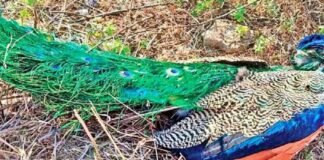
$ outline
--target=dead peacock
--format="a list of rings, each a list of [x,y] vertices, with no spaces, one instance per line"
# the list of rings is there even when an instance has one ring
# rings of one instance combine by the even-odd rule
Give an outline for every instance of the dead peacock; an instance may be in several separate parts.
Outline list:
[[[185,109],[199,108],[208,108],[201,112],[197,112],[184,119],[168,130],[155,135],[158,144],[167,148],[183,149],[203,145],[212,135],[217,139],[224,134],[230,134],[230,138],[235,137],[239,139],[236,143],[231,142],[229,146],[244,148],[244,143],[249,146],[254,145],[247,137],[269,133],[265,129],[270,127],[269,132],[274,133],[278,130],[275,122],[292,118],[292,123],[297,123],[298,115],[295,114],[301,112],[301,119],[306,116],[307,124],[312,120],[315,124],[323,125],[323,108],[322,104],[323,80],[323,74],[319,73],[323,65],[323,43],[324,37],[320,35],[314,35],[304,38],[297,47],[298,53],[295,57],[296,69],[309,70],[319,70],[315,72],[306,72],[286,71],[294,68],[279,66],[272,66],[268,67],[264,61],[245,59],[202,59],[185,63],[160,62],[147,59],[141,59],[113,53],[90,49],[86,46],[70,42],[62,42],[47,34],[42,33],[29,27],[23,27],[15,22],[0,18],[0,57],[2,65],[0,69],[0,78],[12,86],[32,94],[35,99],[41,101],[55,116],[59,116],[70,113],[73,109],[80,109],[82,117],[86,119],[92,115],[89,106],[94,105],[99,112],[108,111],[115,111],[120,109],[121,103],[125,103],[132,107],[148,105],[150,108],[157,109],[170,105]],[[221,156],[227,152],[235,153],[239,150],[230,148],[226,151],[221,144],[221,152],[213,152],[204,144],[201,152],[195,152],[201,157],[203,152],[212,152],[213,157]],[[295,106],[294,102],[287,101],[282,97],[275,96],[277,92],[287,94],[289,100],[300,98],[301,105]],[[277,112],[272,113],[272,98],[277,98],[288,104],[287,109],[284,104],[275,105]],[[255,123],[249,117],[237,127],[231,124],[248,115],[257,119]],[[269,94],[265,97],[251,94],[255,90]],[[319,127],[307,126],[310,132],[305,132],[300,138],[312,132]],[[251,72],[239,72],[241,66],[247,66]],[[215,142],[209,145],[214,149],[219,145]],[[298,91],[299,95],[296,98],[292,91]],[[254,124],[256,129],[250,126],[250,119]],[[227,121],[225,117],[232,117],[232,121]],[[272,149],[281,143],[270,145]],[[234,100],[242,98],[245,103]],[[310,112],[302,111],[306,108],[310,108]],[[268,148],[259,148],[257,152]],[[235,79],[240,82],[232,84]],[[227,123],[230,126],[219,126]],[[270,85],[265,88],[261,84]],[[249,155],[254,152],[246,151]],[[237,136],[232,135],[237,133],[241,133]],[[270,121],[268,117],[274,117]],[[245,156],[245,153],[237,157]],[[249,84],[245,86],[241,84]]]

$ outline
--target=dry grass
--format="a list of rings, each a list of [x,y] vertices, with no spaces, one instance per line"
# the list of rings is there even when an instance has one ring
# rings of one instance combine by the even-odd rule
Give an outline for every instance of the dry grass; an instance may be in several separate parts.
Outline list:
[[[55,119],[51,118],[41,106],[32,103],[29,96],[10,89],[2,85],[1,92],[21,95],[22,99],[11,98],[3,101],[0,109],[1,113],[0,134],[0,159],[91,159],[147,159],[156,159],[157,157],[165,159],[174,159],[168,153],[157,148],[150,139],[152,123],[143,123],[144,120],[140,118],[129,120],[123,120],[119,114],[99,114],[95,112],[96,118],[84,123],[78,116],[77,111],[70,117]],[[60,129],[61,124],[71,119],[78,119],[82,124],[81,131],[76,134],[72,134],[70,130]],[[123,117],[129,117],[134,116],[134,113],[125,111]]]
[[[32,7],[27,5],[21,0],[1,1],[5,17],[15,19],[24,24],[33,26],[43,31],[53,33],[61,39],[85,44],[104,49],[108,49],[117,39],[131,48],[131,55],[139,57],[149,57],[161,60],[177,61],[208,56],[217,56],[226,54],[237,55],[244,55],[262,58],[274,64],[289,64],[291,55],[293,54],[296,42],[303,36],[317,31],[319,26],[324,24],[324,2],[320,0],[298,0],[294,1],[282,0],[263,0],[257,6],[251,5],[247,6],[246,20],[243,24],[256,31],[258,35],[263,35],[270,40],[262,53],[255,53],[252,46],[246,50],[234,53],[226,53],[206,48],[202,45],[201,33],[208,29],[218,17],[233,20],[230,14],[238,3],[248,3],[243,0],[228,0],[221,9],[217,6],[196,18],[189,13],[195,6],[194,2],[181,4],[175,1],[157,0],[132,0],[126,1],[118,0],[98,1],[98,5],[92,6],[78,0],[44,0],[38,5]],[[28,94],[19,92],[1,83],[0,134],[0,159],[128,159],[178,159],[167,152],[157,148],[149,138],[156,125],[151,120],[143,118],[140,113],[129,110],[126,105],[123,114],[113,113],[102,113],[85,123],[78,134],[73,134],[68,130],[59,128],[62,124],[71,119],[77,120],[77,113],[58,119],[53,119],[44,109],[41,105],[33,104]],[[321,159],[324,147],[322,135],[317,141],[298,155],[296,159]],[[114,24],[112,35],[102,32],[109,24]],[[29,16],[22,16],[26,7]]]

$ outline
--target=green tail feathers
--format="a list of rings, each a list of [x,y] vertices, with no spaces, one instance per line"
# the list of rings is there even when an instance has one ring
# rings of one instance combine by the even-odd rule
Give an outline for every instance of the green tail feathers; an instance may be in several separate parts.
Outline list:
[[[142,59],[120,55],[110,52],[106,52],[94,50],[88,53],[89,48],[75,43],[55,41],[49,36],[28,27],[23,27],[13,21],[8,21],[2,18],[0,20],[0,59],[2,64],[0,70],[0,78],[4,81],[19,89],[29,92],[34,96],[36,100],[43,101],[58,115],[64,114],[74,108],[88,108],[92,102],[98,109],[105,109],[116,110],[116,104],[123,103],[136,106],[148,103],[160,106],[173,105],[186,108],[192,108],[195,101],[197,101],[200,97],[209,93],[233,80],[237,71],[237,67],[229,65],[213,63],[203,63],[181,64],[166,62],[159,62],[148,59]]]

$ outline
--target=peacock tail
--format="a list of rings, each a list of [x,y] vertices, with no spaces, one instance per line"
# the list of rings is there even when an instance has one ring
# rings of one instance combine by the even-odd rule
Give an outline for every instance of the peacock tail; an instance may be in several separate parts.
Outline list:
[[[0,78],[7,83],[18,89],[31,93],[35,100],[40,101],[46,105],[49,110],[55,113],[55,117],[68,113],[73,109],[82,109],[83,117],[91,114],[87,113],[91,104],[95,105],[98,111],[107,110],[112,111],[121,109],[119,103],[125,103],[133,107],[148,104],[151,106],[163,107],[170,105],[188,109],[198,107],[194,104],[199,98],[215,90],[224,85],[229,83],[234,79],[238,69],[237,66],[218,63],[210,63],[196,62],[181,64],[166,62],[160,62],[147,59],[142,59],[123,55],[119,55],[108,51],[100,51],[95,49],[90,51],[89,47],[70,42],[63,42],[29,27],[22,27],[18,23],[0,18],[0,57],[2,65],[0,69]]]

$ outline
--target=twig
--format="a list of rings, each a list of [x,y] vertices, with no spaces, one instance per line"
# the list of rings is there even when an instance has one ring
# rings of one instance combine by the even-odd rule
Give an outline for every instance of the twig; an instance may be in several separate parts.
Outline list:
[[[94,18],[98,17],[102,17],[111,15],[115,15],[125,12],[136,10],[140,10],[145,8],[149,8],[157,6],[162,6],[170,4],[173,4],[169,2],[165,3],[160,3],[156,4],[148,5],[143,6],[134,8],[126,9],[119,10],[108,12],[103,13],[87,17],[83,19],[81,19],[75,22],[79,22]]]
[[[138,113],[134,110],[125,104],[115,97],[110,94],[109,94],[111,97],[123,106],[129,110],[134,113],[139,117],[140,117],[144,120],[150,123],[151,123],[151,122],[147,120],[144,116],[144,115]]]
[[[122,120],[123,121],[128,121],[136,119],[140,117],[144,118],[143,117],[145,116],[152,115],[159,113],[165,112],[177,109],[180,107],[168,107],[162,110],[154,111],[146,113],[138,114],[127,118]],[[121,118],[115,118],[113,119],[111,120],[113,121],[115,121]]]
[[[66,9],[67,0],[64,0],[64,1],[61,11],[64,11],[65,13]],[[63,17],[61,17],[59,21],[59,23],[57,29],[59,31],[61,27],[63,21]]]
[[[52,24],[59,15],[60,17],[60,14],[56,15],[53,17],[46,14],[46,16],[51,20],[46,24],[46,28],[48,28],[50,24]],[[75,3],[75,1],[79,1],[77,0],[75,0],[73,1],[67,5],[66,4],[65,9],[69,8],[69,7]]]
[[[88,128],[83,120],[78,113],[76,109],[73,110],[76,117],[81,124],[90,140],[93,146],[98,159],[102,160],[102,158],[101,158],[98,146],[95,140],[91,134]]]
[[[83,160],[87,153],[90,147],[90,145],[86,145],[86,146],[83,151],[81,155],[82,156],[79,156],[77,160]]]
[[[142,140],[138,142],[138,143],[133,151],[133,152],[130,157],[129,159],[134,159],[134,157],[139,148],[145,144],[146,143],[151,141],[153,140],[147,139],[142,139]]]
[[[13,152],[12,152],[0,149],[0,153],[4,154],[3,153],[14,155],[18,154]],[[1,156],[3,156],[2,154]]]
[[[21,153],[18,151],[20,150],[16,148],[0,137],[0,142],[4,144],[13,150],[14,152],[19,153]]]
[[[70,15],[79,16],[83,16],[75,12],[61,11],[63,10],[60,11],[50,11],[50,13],[54,13],[63,14]]]
[[[76,2],[89,8],[99,12],[102,13],[103,13],[103,11],[94,7],[91,6],[85,3],[80,1],[76,1]]]
[[[120,156],[123,160],[126,159],[125,157],[120,150],[114,141],[113,137],[111,135],[108,131],[104,124],[103,120],[100,118],[98,113],[95,108],[93,104],[91,103],[92,106],[91,109],[92,112],[101,126],[104,131],[114,146],[116,150]]]

